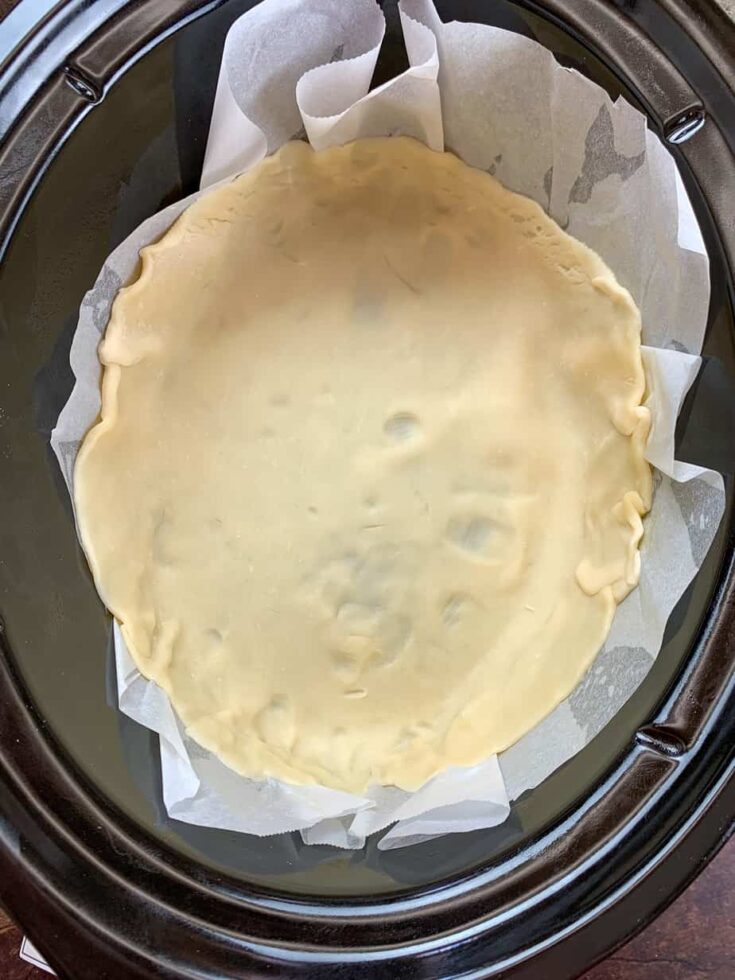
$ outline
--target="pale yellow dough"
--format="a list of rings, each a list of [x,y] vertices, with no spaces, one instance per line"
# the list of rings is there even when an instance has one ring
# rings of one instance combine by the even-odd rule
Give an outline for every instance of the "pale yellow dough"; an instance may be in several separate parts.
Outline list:
[[[638,581],[641,517],[651,505],[651,473],[643,455],[648,428],[638,309],[599,257],[566,234],[533,202],[509,192],[488,175],[405,138],[367,140],[316,154],[303,143],[289,144],[253,171],[198,199],[159,242],[143,251],[140,277],[118,295],[100,352],[104,370],[101,420],[85,438],[76,466],[75,495],[80,533],[101,595],[119,623],[140,672],[163,686],[192,737],[242,774],[358,791],[374,783],[414,789],[446,766],[474,764],[514,743],[573,690],[606,638],[616,605]]]

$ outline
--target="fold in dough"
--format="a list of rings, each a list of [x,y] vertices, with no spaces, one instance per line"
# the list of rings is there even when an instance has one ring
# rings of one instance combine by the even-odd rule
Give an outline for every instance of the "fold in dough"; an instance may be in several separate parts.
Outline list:
[[[164,688],[191,736],[242,774],[358,791],[373,783],[414,789],[447,765],[472,765],[515,742],[573,690],[608,634],[615,607],[638,581],[642,516],[651,506],[651,473],[643,454],[649,427],[637,308],[599,256],[561,231],[535,203],[507,191],[487,174],[405,138],[365,140],[316,154],[304,143],[290,143],[256,169],[198,199],[157,244],[142,250],[140,276],[117,296],[100,354],[104,367],[101,419],[85,438],[76,466],[75,491],[80,534],[100,593],[117,620],[139,670]]]

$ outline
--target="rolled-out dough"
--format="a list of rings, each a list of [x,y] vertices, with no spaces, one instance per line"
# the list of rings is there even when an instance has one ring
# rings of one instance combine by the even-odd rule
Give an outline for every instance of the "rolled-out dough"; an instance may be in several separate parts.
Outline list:
[[[642,516],[651,504],[651,473],[643,455],[648,429],[638,310],[599,257],[563,232],[535,203],[509,192],[490,176],[406,138],[365,140],[316,154],[305,143],[290,143],[254,170],[198,199],[156,245],[143,249],[140,276],[118,294],[99,353],[104,367],[101,420],[89,432],[78,456],[74,484],[79,530],[100,594],[118,621],[138,669],[166,690],[191,736],[242,774],[358,791],[374,783],[415,789],[447,765],[471,765],[514,743],[571,692],[605,641],[616,606],[638,581]]]

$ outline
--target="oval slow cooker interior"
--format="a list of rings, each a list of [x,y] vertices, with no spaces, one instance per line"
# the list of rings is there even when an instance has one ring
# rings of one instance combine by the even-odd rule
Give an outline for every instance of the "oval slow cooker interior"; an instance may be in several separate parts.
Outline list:
[[[356,854],[302,844],[297,834],[264,839],[190,826],[167,817],[161,798],[157,738],[118,712],[110,640],[110,621],[97,596],[76,538],[69,499],[49,446],[50,432],[74,382],[67,358],[81,298],[93,282],[107,253],[147,216],[197,187],[220,52],[228,25],[251,4],[234,0],[185,25],[155,46],[116,81],[67,138],[19,219],[0,270],[0,328],[3,352],[0,362],[0,456],[4,481],[0,517],[0,606],[14,663],[44,725],[95,788],[156,839],[212,869],[283,892],[321,896],[374,895],[433,883],[485,867],[520,847],[568,810],[604,775],[664,697],[696,639],[717,578],[732,517],[731,486],[723,526],[698,577],[671,617],[662,651],[644,682],[607,728],[562,769],[514,803],[510,819],[500,827],[389,852],[378,852],[374,841]],[[567,63],[638,105],[637,95],[575,39],[542,17],[510,3],[476,4],[438,3],[443,16],[487,21],[537,37]],[[712,261],[713,296],[704,353],[716,357],[727,373],[735,373],[732,312],[728,298],[728,273],[710,217],[690,184]],[[731,469],[715,436],[701,424],[708,394],[703,391],[690,400],[679,427],[680,458]],[[382,80],[402,68],[402,49],[393,14],[377,77]]]

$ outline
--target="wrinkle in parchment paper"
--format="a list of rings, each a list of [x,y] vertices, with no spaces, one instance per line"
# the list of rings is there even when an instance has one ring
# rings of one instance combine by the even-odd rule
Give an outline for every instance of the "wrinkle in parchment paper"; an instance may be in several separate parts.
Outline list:
[[[537,200],[565,229],[598,251],[630,290],[643,313],[644,352],[654,424],[648,450],[658,486],[643,542],[641,584],[618,609],[611,633],[590,671],[570,697],[512,748],[476,767],[447,769],[413,794],[391,787],[374,787],[363,798],[323,788],[244,779],[187,737],[165,694],[138,672],[114,626],[119,705],[126,714],[160,734],[164,802],[170,816],[190,823],[264,835],[299,829],[306,842],[361,848],[366,836],[393,825],[378,847],[402,847],[440,834],[492,827],[508,817],[509,801],[535,785],[585,745],[604,726],[640,683],[656,657],[670,612],[703,561],[723,514],[724,494],[721,476],[674,460],[674,430],[681,403],[698,370],[709,297],[708,262],[697,223],[673,161],[637,111],[622,100],[613,103],[603,90],[577,73],[560,67],[546,49],[530,39],[484,25],[441,22],[430,0],[402,0],[400,15],[409,62],[408,71],[372,91],[368,90],[386,25],[374,0],[266,0],[233,24],[226,39],[201,182],[202,191],[251,167],[287,140],[306,136],[317,150],[365,136],[407,134],[436,149],[450,148],[470,164],[489,171],[511,189]],[[99,412],[100,367],[96,351],[117,289],[133,275],[140,248],[159,237],[194,197],[150,217],[110,257],[83,303],[70,357],[77,383],[52,435],[52,444],[70,490],[78,445]]]

